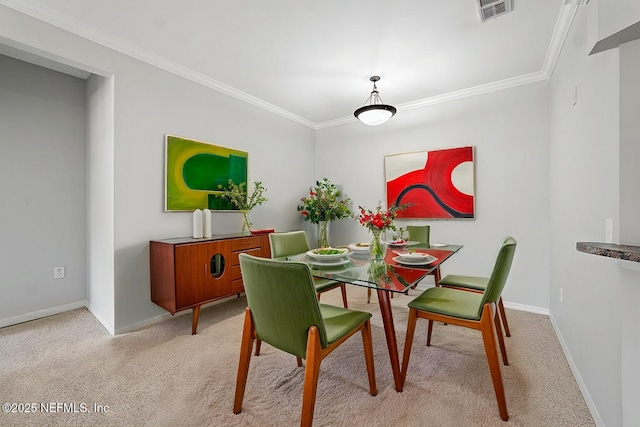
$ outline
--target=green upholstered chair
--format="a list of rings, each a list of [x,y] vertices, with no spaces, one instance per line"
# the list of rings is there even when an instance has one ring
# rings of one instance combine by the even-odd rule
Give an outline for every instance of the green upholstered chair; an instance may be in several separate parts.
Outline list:
[[[489,281],[489,277],[470,276],[449,274],[443,278],[438,283],[439,286],[483,293]],[[497,307],[499,312],[502,326],[504,328],[504,332],[507,337],[511,336],[502,297],[500,296],[497,303]]]
[[[405,228],[409,231],[409,239],[413,241],[418,241],[419,243],[418,248],[430,248],[430,225],[409,225]],[[436,269],[429,273],[429,275],[433,275],[436,285],[440,279],[440,269],[439,265]]]
[[[280,258],[307,252],[311,249],[308,240],[306,231],[297,231],[278,233],[273,233],[269,234],[269,239],[272,258]],[[314,282],[316,289],[318,300],[320,300],[320,294],[327,291],[340,287],[342,295],[343,307],[348,308],[346,289],[345,284],[337,281],[332,280],[315,278]]]
[[[409,233],[409,239],[411,240],[420,242],[419,247],[428,248],[430,241],[430,225],[407,225],[406,228]]]
[[[470,292],[463,290],[440,287],[429,288],[409,303],[409,316],[401,372],[403,386],[406,378],[417,318],[423,318],[428,320],[428,328],[427,345],[431,345],[431,337],[433,322],[443,322],[448,324],[461,326],[481,331],[501,418],[506,421],[508,417],[504,387],[498,353],[498,346],[502,350],[503,362],[507,365],[506,353],[504,349],[504,340],[500,329],[496,322],[499,318],[496,308],[496,304],[499,299],[509,273],[515,252],[517,242],[511,237],[506,237],[502,243],[491,275],[483,293]]]
[[[277,233],[273,233],[269,234],[270,249],[272,258],[283,258],[289,256],[307,252],[310,248],[306,232],[302,231],[297,231]],[[341,289],[343,304],[346,309],[348,306],[345,284],[337,281],[319,278],[313,278],[315,288],[318,300],[320,300],[320,294],[327,291],[340,287]],[[256,341],[255,355],[259,356],[261,345],[261,340]]]
[[[256,257],[242,252],[239,257],[248,306],[245,313],[238,369],[233,413],[241,413],[254,339],[260,339],[283,351],[296,356],[299,367],[306,360],[303,391],[301,425],[308,426],[312,425],[320,364],[322,360],[348,338],[358,331],[362,332],[365,360],[368,375],[370,395],[377,395],[370,323],[371,313],[353,310],[319,303],[316,296],[316,289],[308,266],[301,262],[282,261]]]

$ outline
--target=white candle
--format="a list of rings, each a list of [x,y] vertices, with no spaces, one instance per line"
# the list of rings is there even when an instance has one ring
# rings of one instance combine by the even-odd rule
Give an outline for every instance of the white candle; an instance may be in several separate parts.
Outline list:
[[[208,209],[204,209],[203,212],[203,237],[208,238],[212,237],[212,230],[211,215],[211,211]]]
[[[203,236],[203,223],[202,212],[200,209],[196,209],[193,213],[193,238],[202,238]]]

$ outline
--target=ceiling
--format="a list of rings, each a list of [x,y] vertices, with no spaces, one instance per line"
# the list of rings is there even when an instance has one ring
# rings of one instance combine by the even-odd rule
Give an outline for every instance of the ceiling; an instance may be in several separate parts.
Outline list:
[[[484,22],[480,21],[477,0],[322,0],[252,0],[205,1],[201,0],[137,0],[133,2],[94,0],[15,0],[11,3],[28,3],[32,13],[60,26],[92,38],[124,52],[192,77],[222,91],[316,128],[353,121],[353,111],[365,102],[372,88],[369,76],[379,75],[378,89],[384,102],[398,107],[398,112],[440,98],[515,81],[546,77],[561,43],[564,0],[514,0],[512,12]]]

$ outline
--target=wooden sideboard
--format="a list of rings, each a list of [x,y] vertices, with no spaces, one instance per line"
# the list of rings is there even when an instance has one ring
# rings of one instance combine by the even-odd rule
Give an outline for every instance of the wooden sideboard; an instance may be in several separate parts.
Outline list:
[[[270,249],[268,235],[230,234],[232,235],[215,235],[210,238],[196,239],[190,237],[150,241],[150,259],[151,301],[173,314],[186,309],[192,309],[192,334],[196,334],[201,305],[244,292],[238,256],[242,252],[261,257],[270,257]]]

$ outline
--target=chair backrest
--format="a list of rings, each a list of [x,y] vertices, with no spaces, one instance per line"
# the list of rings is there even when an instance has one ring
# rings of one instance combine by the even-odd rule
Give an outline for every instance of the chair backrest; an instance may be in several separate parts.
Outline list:
[[[291,231],[293,232],[273,233],[269,234],[269,239],[272,258],[278,258],[303,253],[309,251],[310,247],[307,236],[306,231]]]
[[[479,309],[479,314],[481,315],[484,304],[488,302],[493,303],[497,302],[500,297],[507,280],[514,256],[517,242],[514,238],[509,236],[504,239],[501,245],[495,262],[494,267],[484,292],[482,302]]]
[[[430,244],[430,225],[423,225],[419,226],[415,225],[413,226],[409,225],[406,227],[409,233],[409,239],[411,240],[420,242],[420,244]]]
[[[327,335],[318,303],[313,279],[308,266],[300,262],[282,261],[256,257],[241,252],[239,259],[247,301],[255,327],[257,338],[288,353],[304,359],[306,354],[308,328],[315,325],[318,329],[322,348],[327,347]]]

